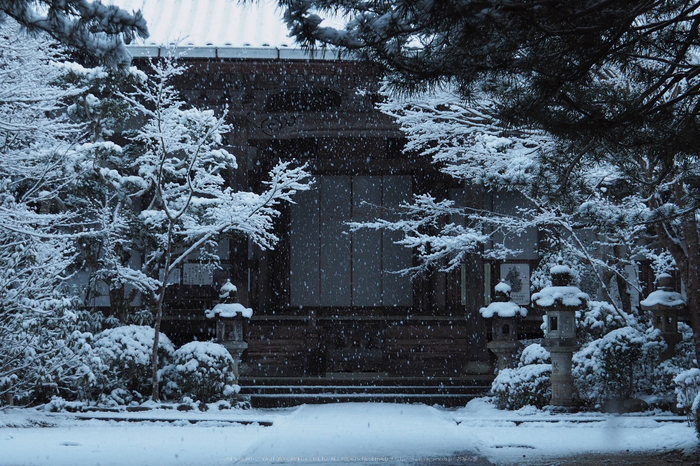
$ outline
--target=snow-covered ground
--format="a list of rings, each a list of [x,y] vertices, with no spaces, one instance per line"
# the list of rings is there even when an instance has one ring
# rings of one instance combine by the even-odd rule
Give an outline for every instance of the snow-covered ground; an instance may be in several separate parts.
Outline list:
[[[656,451],[691,448],[698,443],[693,428],[676,416],[660,414],[648,415],[557,414],[526,409],[516,412],[497,411],[485,399],[476,399],[462,409],[450,410],[418,404],[347,403],[343,404],[311,405],[275,410],[229,410],[218,412],[186,412],[158,410],[133,413],[92,413],[88,416],[106,419],[80,419],[86,414],[48,413],[26,409],[9,409],[0,412],[0,465],[207,465],[293,463],[342,464],[466,464],[511,463],[539,458],[593,452]]]

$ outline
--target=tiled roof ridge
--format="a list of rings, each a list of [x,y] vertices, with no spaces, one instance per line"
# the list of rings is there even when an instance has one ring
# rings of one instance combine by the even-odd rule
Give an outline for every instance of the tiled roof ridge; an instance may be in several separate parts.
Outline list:
[[[272,59],[306,59],[337,60],[341,58],[337,50],[321,49],[312,54],[299,47],[289,35],[282,11],[275,0],[261,0],[242,2],[238,0],[107,0],[108,3],[114,4],[128,11],[141,10],[148,24],[150,37],[144,40],[136,40],[128,46],[135,57],[164,56],[166,48],[175,47],[177,52],[191,58]]]

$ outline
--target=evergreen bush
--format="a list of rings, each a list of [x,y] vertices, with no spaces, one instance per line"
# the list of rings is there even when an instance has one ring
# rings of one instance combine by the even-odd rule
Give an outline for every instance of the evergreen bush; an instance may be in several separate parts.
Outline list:
[[[551,383],[549,379],[551,375],[550,354],[539,344],[535,343],[524,348],[520,356],[518,368],[501,370],[493,382],[491,391],[496,395],[496,404],[499,409],[516,410],[528,405],[532,405],[541,408],[548,403],[551,397]]]
[[[665,345],[657,330],[652,329],[642,332],[632,327],[622,327],[609,332],[602,337],[586,343],[573,357],[573,366],[572,371],[578,395],[582,403],[597,409],[608,400],[624,400],[636,393],[652,387],[649,379],[653,372],[645,369],[657,365],[659,354]]]
[[[552,365],[548,364],[534,364],[512,369],[505,369],[499,372],[492,385],[492,392],[496,397],[496,406],[500,409],[516,410],[528,405],[532,405],[541,408],[547,404],[551,397],[551,384],[550,380]]]
[[[86,361],[90,360],[92,333],[77,330],[81,324],[78,314],[68,307],[66,302],[57,299],[57,308],[42,316],[21,321],[13,337],[19,344],[3,355],[12,361],[15,367],[8,376],[0,376],[0,402],[0,406],[10,402],[21,405],[29,405],[45,403],[57,396],[72,400],[86,399],[88,388],[96,382],[91,366]]]
[[[143,401],[152,390],[151,381],[151,355],[155,333],[152,327],[132,325],[119,327],[105,330],[96,336],[92,358],[92,362],[97,379],[94,396],[119,404],[127,403],[133,400]],[[159,360],[163,366],[171,361],[175,350],[173,344],[162,332],[159,337]]]
[[[677,407],[688,412],[694,408],[694,403],[700,393],[700,369],[696,368],[691,368],[680,373],[674,378],[675,390],[677,402]]]
[[[239,389],[234,371],[234,360],[228,350],[222,345],[211,342],[195,342],[186,343],[173,354],[173,363],[162,371],[163,379],[167,380],[166,389],[170,395],[174,395],[181,400],[188,398],[202,402],[209,403],[228,398],[238,393]]]

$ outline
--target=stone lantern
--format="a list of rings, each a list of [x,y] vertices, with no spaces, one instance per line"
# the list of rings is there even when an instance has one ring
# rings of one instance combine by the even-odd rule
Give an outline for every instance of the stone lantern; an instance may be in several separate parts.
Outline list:
[[[514,355],[519,346],[517,335],[518,318],[527,316],[527,310],[521,307],[512,301],[510,297],[511,287],[504,281],[502,281],[494,287],[495,293],[494,301],[479,311],[482,316],[491,322],[492,336],[492,341],[487,343],[488,349],[496,355],[498,367],[499,371],[513,366],[513,361]]]
[[[682,336],[678,331],[678,313],[685,308],[686,303],[681,294],[674,291],[673,276],[666,274],[662,274],[658,277],[657,284],[657,290],[653,291],[647,298],[640,302],[640,307],[645,311],[651,311],[653,314],[653,319],[654,327],[660,330],[663,338],[667,345],[666,349],[661,355],[661,360],[667,360],[673,357],[676,344],[682,340]]]
[[[229,280],[221,287],[219,298],[220,302],[211,310],[206,310],[206,317],[216,319],[216,341],[226,347],[234,359],[234,372],[237,379],[239,375],[239,366],[243,352],[247,349],[248,345],[245,339],[245,334],[244,329],[245,319],[251,318],[253,313],[252,309],[248,308],[237,302],[237,288]]]
[[[576,336],[576,323],[575,318],[576,312],[584,309],[588,305],[589,296],[577,287],[572,285],[573,275],[571,269],[564,265],[556,265],[550,270],[552,281],[552,286],[546,287],[532,296],[533,304],[536,308],[546,313],[545,326],[545,337],[541,345],[551,354],[552,368],[551,382],[552,386],[552,397],[549,405],[560,407],[573,407],[573,378],[571,373],[572,363],[572,355],[580,346]]]

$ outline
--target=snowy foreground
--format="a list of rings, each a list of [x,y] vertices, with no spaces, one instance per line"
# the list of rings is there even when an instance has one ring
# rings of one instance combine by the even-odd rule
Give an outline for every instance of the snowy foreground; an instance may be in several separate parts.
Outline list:
[[[26,409],[0,410],[0,465],[206,465],[291,463],[410,464],[499,464],[589,452],[656,451],[691,448],[698,444],[694,430],[681,417],[661,414],[651,415],[552,414],[547,412],[525,409],[515,412],[497,411],[485,399],[476,399],[462,409],[450,410],[418,404],[411,405],[370,403],[311,405],[275,410],[230,410],[218,412],[182,412],[162,409],[133,413],[92,413],[88,414],[48,413]]]

